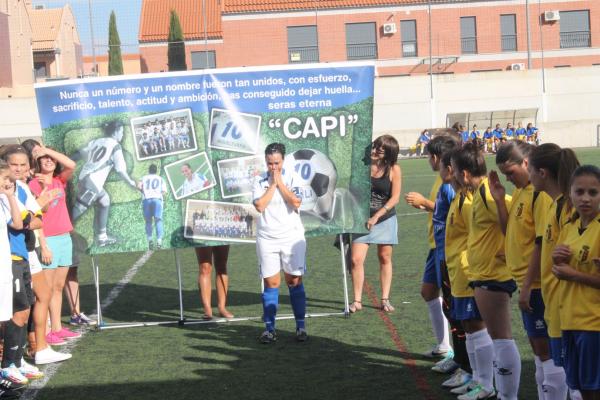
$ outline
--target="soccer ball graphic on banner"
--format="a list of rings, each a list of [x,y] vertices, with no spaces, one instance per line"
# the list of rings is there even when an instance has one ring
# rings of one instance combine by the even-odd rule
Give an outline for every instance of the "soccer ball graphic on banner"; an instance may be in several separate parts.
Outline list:
[[[300,210],[309,213],[314,214],[329,221],[334,215],[335,191],[337,179],[337,174],[335,166],[328,156],[319,151],[311,149],[300,149],[286,156],[284,163],[284,170],[291,170],[296,172],[296,181],[293,189],[295,193],[302,201]]]

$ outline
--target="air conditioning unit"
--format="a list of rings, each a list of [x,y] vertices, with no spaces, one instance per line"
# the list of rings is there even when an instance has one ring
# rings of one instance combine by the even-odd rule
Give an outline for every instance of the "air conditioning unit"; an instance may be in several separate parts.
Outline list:
[[[525,63],[515,63],[511,64],[511,70],[518,71],[527,69]]]
[[[553,10],[551,11],[545,11],[544,14],[544,21],[549,22],[556,21],[560,20],[560,14],[558,10]]]
[[[383,24],[383,34],[388,35],[389,35],[393,34],[397,32],[396,24],[394,23],[385,23],[387,24]]]

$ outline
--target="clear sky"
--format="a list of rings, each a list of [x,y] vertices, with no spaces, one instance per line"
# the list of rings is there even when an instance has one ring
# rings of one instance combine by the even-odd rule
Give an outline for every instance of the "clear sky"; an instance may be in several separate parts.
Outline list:
[[[107,54],[108,50],[108,24],[111,11],[114,10],[117,18],[117,27],[121,42],[121,50],[123,54],[130,53],[138,53],[138,43],[137,39],[142,0],[32,0],[33,5],[42,5],[47,8],[57,8],[67,4],[71,6],[76,20],[81,41],[84,55],[92,55],[92,43],[90,25],[90,20],[92,25],[96,55]],[[91,19],[90,16],[90,3],[91,5]]]

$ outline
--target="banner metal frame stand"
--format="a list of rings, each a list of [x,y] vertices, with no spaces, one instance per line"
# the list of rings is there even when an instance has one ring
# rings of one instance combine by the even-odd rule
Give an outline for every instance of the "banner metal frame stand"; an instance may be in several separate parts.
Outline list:
[[[99,330],[166,325],[180,325],[178,326],[237,322],[254,320],[258,321],[262,320],[262,316],[231,318],[214,318],[211,320],[187,320],[184,315],[183,296],[181,265],[178,249],[173,249],[174,253],[178,285],[179,311],[179,320],[173,321],[130,322],[112,323],[108,323],[103,320],[102,305],[100,299],[100,287],[99,266],[95,256],[91,256],[92,262],[93,277],[96,290],[96,295],[97,317],[98,323],[96,329]],[[344,243],[343,234],[339,234],[344,297],[344,310],[340,312],[322,313],[306,313],[306,318],[314,318],[341,315],[347,318],[350,316],[347,277],[347,261],[345,255],[346,246],[352,245]],[[283,314],[276,317],[277,320],[288,320],[294,318],[293,314]]]

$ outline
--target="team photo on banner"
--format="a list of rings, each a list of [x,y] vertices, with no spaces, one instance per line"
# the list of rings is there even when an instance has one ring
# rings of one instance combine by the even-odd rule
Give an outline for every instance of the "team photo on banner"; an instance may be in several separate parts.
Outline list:
[[[255,241],[257,212],[251,201],[253,182],[266,171],[264,149],[269,143],[278,142],[286,146],[283,174],[293,176],[293,190],[302,201],[300,212],[307,236],[366,231],[364,225],[369,216],[368,201],[370,195],[369,156],[372,131],[374,66],[364,63],[211,70],[110,77],[40,84],[35,86],[44,144],[67,155],[77,163],[69,196],[69,204],[76,231],[90,254],[142,251],[151,248],[175,248]]]

